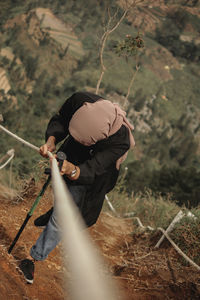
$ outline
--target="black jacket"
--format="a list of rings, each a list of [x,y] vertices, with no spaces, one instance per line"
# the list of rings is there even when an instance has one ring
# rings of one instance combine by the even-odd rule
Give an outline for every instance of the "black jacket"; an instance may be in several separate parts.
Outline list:
[[[77,142],[70,136],[65,141],[62,145],[60,150],[66,153],[67,157],[67,160],[80,167],[80,177],[75,181],[71,181],[64,176],[64,178],[69,184],[82,185],[87,185],[87,192],[81,212],[87,226],[93,225],[96,221],[100,213],[104,200],[105,194],[112,190],[116,183],[119,171],[116,168],[116,161],[130,148],[129,134],[128,130],[124,125],[114,134],[106,139],[102,140],[91,146],[85,146]],[[63,105],[57,114],[52,117],[48,125],[46,133],[46,141],[50,135],[56,137],[56,144],[66,138],[69,133],[68,129],[69,123],[74,113],[82,106],[84,102],[88,102],[93,103],[102,97],[94,94],[83,92],[79,92],[72,95]]]

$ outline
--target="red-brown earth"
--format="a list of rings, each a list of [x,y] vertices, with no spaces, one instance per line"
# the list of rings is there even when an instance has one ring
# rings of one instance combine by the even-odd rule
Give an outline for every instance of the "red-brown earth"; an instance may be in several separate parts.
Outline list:
[[[173,248],[165,241],[159,250],[154,250],[154,246],[160,236],[156,235],[153,236],[144,232],[138,232],[137,226],[133,224],[132,220],[123,219],[114,217],[103,211],[98,221],[90,230],[91,237],[98,247],[101,254],[105,260],[111,273],[115,283],[124,294],[124,300],[128,300],[139,299],[143,300],[158,299],[200,299],[200,273],[192,267],[181,264],[179,256]],[[33,222],[35,218],[46,211],[51,205],[51,189],[49,188],[27,225],[11,254],[7,252],[8,248],[24,220],[36,196],[42,185],[41,183],[31,185],[22,196],[23,200],[9,200],[0,195],[0,299],[5,300],[37,300],[54,300],[69,299],[64,293],[63,284],[63,268],[61,256],[61,249],[62,245],[57,246],[45,261],[36,263],[35,278],[32,285],[26,283],[18,268],[19,261],[27,256],[30,248],[40,234],[41,229],[35,227]],[[66,270],[69,278],[70,270]]]

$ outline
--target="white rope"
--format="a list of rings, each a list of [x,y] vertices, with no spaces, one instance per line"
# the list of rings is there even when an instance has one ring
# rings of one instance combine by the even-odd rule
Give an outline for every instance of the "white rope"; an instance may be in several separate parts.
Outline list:
[[[15,153],[14,154],[14,149],[10,149],[7,153],[7,155],[9,155],[10,156],[8,160],[2,165],[0,166],[0,170],[4,168],[14,157]]]
[[[37,147],[21,138],[18,136],[14,134],[10,131],[1,125],[0,124],[0,129],[1,129],[9,135],[11,136],[22,143],[31,148],[34,150],[38,151],[39,153],[39,147]]]
[[[139,218],[140,217],[134,217],[131,219],[136,219],[136,220],[138,223],[139,227],[141,227],[144,231],[146,228],[152,231],[155,230],[155,229],[150,226],[144,226]]]
[[[194,219],[195,220],[197,220],[197,217],[189,211],[186,216]]]
[[[112,212],[118,217],[122,217],[127,219],[129,218],[133,219],[132,218],[135,214],[135,212],[132,212],[123,214],[123,216],[120,216],[110,201],[107,195],[105,195],[105,200],[106,200],[109,207]]]
[[[155,248],[158,248],[159,246],[163,239],[163,236],[166,237],[175,249],[183,258],[193,266],[199,270],[200,272],[200,266],[199,266],[186,255],[174,242],[169,236],[167,232],[168,229],[168,232],[170,232],[173,228],[176,222],[177,223],[184,215],[182,211],[179,211],[179,212],[174,219],[170,225],[172,226],[170,228],[170,226],[168,227],[166,231],[162,228],[160,227],[156,228],[161,231],[163,234],[163,235],[157,244],[156,244]],[[146,229],[147,228],[151,230],[155,230],[152,227],[148,226],[144,227],[142,223],[138,217],[135,217],[139,225],[142,229]],[[187,216],[194,218],[196,218],[192,213],[188,213]],[[161,239],[161,242],[160,241]]]
[[[189,263],[200,271],[200,266],[199,266],[186,255],[174,242],[168,235],[164,229],[159,227],[158,230],[160,230],[165,236],[169,241],[178,253],[184,258],[185,258],[186,261],[189,262]]]
[[[112,284],[110,278],[106,278],[100,270],[102,270],[102,264],[89,239],[89,237],[83,229],[84,227],[78,212],[72,200],[69,192],[67,189],[66,185],[60,175],[56,160],[48,150],[49,157],[53,158],[52,169],[53,186],[55,201],[55,208],[59,217],[64,240],[64,247],[69,258],[66,265],[71,267],[73,277],[72,284],[72,300],[114,300],[118,298],[118,293]],[[180,255],[192,265],[200,271],[200,267],[187,256],[173,241],[168,235],[165,230],[159,227],[158,230],[160,230]],[[14,134],[0,125],[0,129],[1,129],[19,141],[33,149],[39,152],[39,148],[33,145]],[[138,217],[135,217],[140,227],[144,229],[147,228],[151,230],[154,230],[151,226],[144,226]]]
[[[47,153],[52,160],[52,183],[55,201],[55,212],[58,216],[58,219],[61,226],[61,230],[63,237],[65,251],[64,256],[68,258],[66,265],[67,269],[70,269],[72,275],[71,286],[72,300],[115,300],[119,298],[119,293],[113,285],[111,278],[105,275],[105,271],[103,271],[103,263],[97,253],[97,251],[92,244],[83,224],[80,214],[72,199],[64,181],[61,176],[58,168],[57,161],[49,150]],[[0,125],[1,129],[22,143],[39,152],[39,148],[33,145],[14,134]]]
[[[52,183],[55,201],[55,212],[58,216],[59,223],[60,223],[65,252],[67,255],[65,263],[68,270],[70,270],[72,280],[70,280],[71,286],[71,299],[74,300],[115,300],[119,298],[119,294],[113,286],[111,279],[104,274],[103,268],[103,264],[94,247],[90,240],[88,232],[86,230],[79,212],[73,201],[64,181],[61,176],[55,158],[53,158],[52,165]]]
[[[38,152],[40,151],[40,148],[26,141],[15,134],[14,134],[10,131],[1,125],[0,124],[0,129],[1,129],[9,135],[11,136],[25,145]],[[49,158],[53,157],[53,154],[51,152],[47,151],[47,153],[49,157]]]
[[[172,231],[176,223],[178,223],[185,215],[182,210],[180,210],[173,220],[168,227],[165,232],[168,233]],[[165,237],[165,235],[162,235],[162,236],[155,246],[155,248],[159,248],[160,244],[161,244]]]
[[[131,218],[135,216],[135,212],[129,212],[122,215],[124,216],[122,217],[127,218]]]
[[[110,201],[107,195],[105,195],[105,200],[106,200],[109,207],[113,213],[117,216],[119,216],[117,212]]]
[[[15,152],[15,150],[13,149],[11,149],[7,151],[7,155],[12,156]]]
[[[163,228],[159,227],[156,229],[159,230],[163,233],[163,235],[159,241],[156,245],[155,248],[157,248],[159,247],[160,243],[160,240],[163,239],[163,236],[166,237],[179,254],[188,262],[200,271],[200,266],[199,266],[186,255],[174,242],[169,236],[167,232],[168,229],[168,232],[170,232],[173,228],[176,223],[180,221],[180,220],[185,214],[181,211],[179,211],[179,212],[173,220],[171,224],[170,225],[172,226],[169,226],[166,231]],[[147,228],[151,230],[156,230],[149,226],[144,227],[142,223],[138,217],[135,217],[135,218],[138,222],[139,226],[143,229]],[[191,212],[188,212],[187,215],[189,217],[193,217],[191,218],[197,219]],[[158,244],[159,242],[159,245]]]

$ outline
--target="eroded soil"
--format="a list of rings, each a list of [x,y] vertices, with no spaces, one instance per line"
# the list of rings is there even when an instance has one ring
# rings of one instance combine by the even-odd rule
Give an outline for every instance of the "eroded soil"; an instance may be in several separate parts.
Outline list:
[[[128,220],[116,218],[107,213],[103,212],[100,217],[97,224],[89,229],[92,238],[99,247],[99,251],[104,258],[106,262],[114,280],[124,295],[123,299],[128,300],[139,299],[143,300],[158,299],[200,299],[200,274],[192,267],[183,265],[174,249],[166,241],[159,250],[154,250],[154,246],[160,236],[153,237],[146,233],[138,232],[138,228],[134,226],[132,220]],[[16,300],[20,299],[41,300],[59,300],[68,298],[64,293],[63,284],[63,272],[64,270],[61,257],[61,252],[62,244],[55,249],[44,262],[37,262],[36,266],[34,283],[30,285],[26,283],[18,268],[19,261],[27,256],[31,247],[38,237],[42,229],[36,228],[33,223],[34,219],[51,207],[52,203],[51,189],[49,188],[27,225],[11,254],[8,254],[7,250],[24,220],[41,187],[41,182],[39,186],[32,184],[23,196],[24,201],[9,200],[3,199],[0,195],[0,299],[5,300]],[[69,270],[65,270],[69,277],[70,273]]]

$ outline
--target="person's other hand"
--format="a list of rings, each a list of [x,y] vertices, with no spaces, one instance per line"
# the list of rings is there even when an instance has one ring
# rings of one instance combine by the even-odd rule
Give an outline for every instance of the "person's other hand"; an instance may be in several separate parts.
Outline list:
[[[60,173],[62,175],[64,175],[65,174],[69,179],[74,180],[78,179],[79,175],[80,175],[80,171],[79,167],[78,167],[66,160],[64,160],[63,163]],[[72,171],[75,171],[75,173],[72,177]]]
[[[52,152],[56,149],[55,141],[55,137],[54,136],[50,136],[45,144],[40,147],[40,152],[41,156],[46,157],[48,157],[47,151]]]
[[[64,174],[68,176],[70,176],[72,172],[75,168],[75,165],[66,160],[64,160],[63,163],[60,173],[61,175],[65,175]]]

